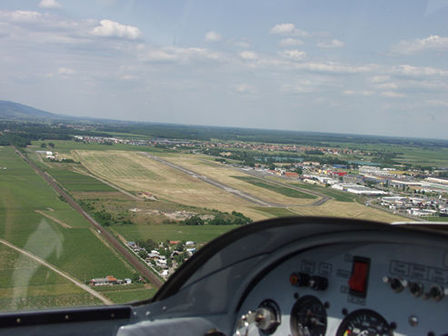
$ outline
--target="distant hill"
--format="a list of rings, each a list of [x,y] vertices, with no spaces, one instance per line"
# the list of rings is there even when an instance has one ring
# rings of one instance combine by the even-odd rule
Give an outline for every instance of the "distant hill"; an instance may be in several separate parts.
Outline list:
[[[64,119],[64,117],[59,115],[48,112],[41,110],[25,105],[9,101],[0,100],[0,119],[17,120],[37,120],[48,119]]]

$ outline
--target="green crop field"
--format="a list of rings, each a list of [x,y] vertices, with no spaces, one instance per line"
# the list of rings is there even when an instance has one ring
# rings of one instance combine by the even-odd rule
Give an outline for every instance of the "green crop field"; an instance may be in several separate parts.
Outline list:
[[[57,307],[74,305],[85,305],[100,304],[99,300],[51,270],[45,267],[40,266],[37,262],[5,245],[0,245],[0,311],[7,311],[29,309],[38,309],[44,307]]]
[[[234,225],[206,225],[194,226],[178,224],[150,224],[146,225],[116,225],[111,227],[111,231],[115,232],[123,236],[127,240],[132,241],[150,238],[155,241],[178,240],[190,240],[200,243],[204,243],[210,241],[224,233],[236,228],[240,226]]]
[[[7,168],[0,171],[0,231],[0,237],[23,249],[47,261],[81,281],[110,274],[119,278],[131,277],[135,270],[116,255],[114,251],[97,238],[90,228],[88,223],[66,203],[62,201],[46,182],[39,176],[9,147],[3,147],[0,151],[0,166]],[[66,228],[47,217],[53,217],[73,227],[74,228]]]
[[[333,189],[316,185],[309,184],[303,183],[293,183],[292,185],[305,189],[319,192],[323,194],[333,198],[338,201],[345,202],[354,202],[356,198],[356,196],[352,194],[346,192],[340,191]]]
[[[241,180],[259,187],[264,188],[289,197],[296,198],[314,199],[318,197],[312,195],[293,189],[278,185],[267,183],[262,180],[258,178],[245,176],[231,176],[234,178]]]
[[[153,288],[144,288],[144,286],[139,284],[130,284],[132,285],[120,286],[122,287],[118,290],[112,286],[97,287],[96,289],[114,302],[119,304],[145,300],[149,299],[154,296],[157,290]]]
[[[92,177],[78,173],[69,170],[57,169],[49,169],[48,172],[51,175],[61,184],[68,190],[74,192],[113,192],[117,190],[104,183]]]

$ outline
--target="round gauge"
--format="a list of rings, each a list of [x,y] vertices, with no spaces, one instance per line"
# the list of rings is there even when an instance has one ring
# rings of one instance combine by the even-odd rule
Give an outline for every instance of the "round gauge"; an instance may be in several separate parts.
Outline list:
[[[297,300],[292,309],[290,319],[290,323],[292,334],[295,336],[321,336],[325,335],[327,324],[327,316],[325,308],[319,299],[310,295],[301,297]]]
[[[375,336],[389,336],[393,335],[393,331],[391,327],[387,321],[379,314],[374,311],[366,309],[361,309],[353,312],[346,316],[339,327],[336,336],[354,336],[358,335]]]

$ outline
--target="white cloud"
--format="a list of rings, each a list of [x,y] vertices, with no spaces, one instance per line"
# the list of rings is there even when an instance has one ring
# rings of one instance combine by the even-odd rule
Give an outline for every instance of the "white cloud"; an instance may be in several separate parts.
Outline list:
[[[137,40],[142,34],[138,27],[128,25],[124,25],[117,22],[105,19],[100,21],[100,25],[93,28],[91,32],[92,35],[103,37],[111,37],[122,38],[132,40]]]
[[[412,54],[420,52],[427,50],[444,50],[448,49],[448,37],[442,37],[438,35],[431,35],[426,38],[420,39],[401,41],[391,50],[394,52],[400,54]]]
[[[58,74],[61,75],[72,75],[76,73],[74,69],[64,67],[60,67],[59,69],[58,67]]]
[[[44,17],[41,13],[33,11],[29,11],[18,10],[14,11],[0,11],[0,18],[2,18],[8,21],[19,23],[34,23],[39,21]]]
[[[142,58],[144,61],[153,62],[174,62],[179,60],[180,58],[176,53],[163,50],[164,49],[154,49],[156,50],[151,50],[146,53],[145,54]]]
[[[281,91],[288,93],[296,94],[309,93],[314,92],[316,89],[316,84],[309,80],[303,80],[301,81],[296,83],[292,85],[290,84],[286,84],[281,87]]]
[[[306,54],[304,51],[294,50],[285,50],[280,53],[282,56],[292,60],[297,61],[303,60],[306,56]]]
[[[405,97],[405,95],[394,91],[385,91],[381,93],[382,96],[392,98],[400,98]]]
[[[344,46],[346,44],[340,40],[334,39],[330,41],[322,41],[317,43],[317,46],[321,48],[340,48]]]
[[[344,90],[343,93],[345,95],[357,95],[366,96],[370,96],[374,94],[374,91],[368,90],[361,90],[357,91],[353,90]]]
[[[376,83],[380,83],[385,82],[389,80],[390,80],[390,76],[386,75],[379,75],[375,76],[370,79],[372,81],[370,82]]]
[[[210,42],[217,42],[221,40],[222,39],[221,35],[214,31],[210,31],[206,33],[205,37],[205,41]]]
[[[396,83],[390,82],[386,82],[384,83],[380,83],[375,85],[376,88],[378,89],[389,90],[393,90],[398,88],[398,85]]]
[[[41,0],[38,6],[41,8],[55,9],[60,8],[62,7],[60,3],[59,3],[55,0]]]
[[[206,61],[204,60],[213,61],[217,61],[220,59],[220,55],[207,49],[201,48],[189,48],[169,47],[164,48],[150,48],[149,50],[145,50],[141,51],[140,58],[143,61],[149,62],[172,63],[188,63],[194,61]]]
[[[289,47],[300,46],[304,44],[302,40],[291,38],[284,38],[279,42],[280,46],[285,47]]]
[[[448,70],[445,70],[436,68],[428,67],[417,67],[409,65],[401,65],[394,67],[392,70],[394,73],[399,75],[414,76],[418,77],[423,76],[448,76]]]
[[[338,74],[353,74],[369,72],[374,71],[377,67],[376,65],[372,64],[363,65],[359,66],[343,64],[339,63],[332,62],[324,63],[317,63],[310,62],[306,63],[301,63],[294,66],[299,69],[303,69],[311,71],[318,72]]]
[[[283,24],[278,24],[271,28],[270,32],[272,33],[270,34],[287,35],[303,37],[308,37],[310,34],[307,32],[296,28],[294,24],[290,23],[281,23]]]
[[[241,83],[235,86],[234,85],[234,89],[237,93],[242,94],[254,94],[255,92],[255,88],[252,86],[248,84],[245,83]]]
[[[257,60],[258,58],[257,54],[255,52],[251,51],[244,51],[239,54],[239,55],[243,60],[252,61]]]

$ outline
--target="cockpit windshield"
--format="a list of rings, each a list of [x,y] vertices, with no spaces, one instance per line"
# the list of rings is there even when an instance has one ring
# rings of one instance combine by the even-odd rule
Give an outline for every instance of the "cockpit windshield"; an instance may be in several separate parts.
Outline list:
[[[128,1],[116,0],[70,1],[62,0],[6,1],[0,2],[0,238],[0,310],[4,312],[78,306],[109,305],[147,300],[187,261],[212,240],[233,229],[270,218],[298,216],[328,216],[386,222],[435,222],[439,225],[448,221],[448,2],[443,0],[391,1],[273,1],[269,0],[227,1]]]

